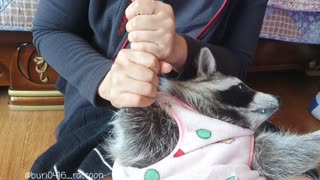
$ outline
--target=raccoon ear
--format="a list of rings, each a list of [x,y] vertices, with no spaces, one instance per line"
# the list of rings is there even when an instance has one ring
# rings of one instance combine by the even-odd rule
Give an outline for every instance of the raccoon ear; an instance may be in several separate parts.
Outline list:
[[[198,61],[198,72],[197,70],[198,75],[213,75],[216,71],[216,63],[215,59],[210,50],[206,47],[205,47],[201,49]]]

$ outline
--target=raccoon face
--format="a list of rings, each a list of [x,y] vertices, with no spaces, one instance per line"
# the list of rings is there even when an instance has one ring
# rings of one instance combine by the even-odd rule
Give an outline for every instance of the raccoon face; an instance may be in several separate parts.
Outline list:
[[[244,84],[242,81],[235,77],[226,76],[216,71],[216,67],[215,60],[209,49],[203,48],[201,51],[198,61],[197,77],[193,79],[185,81],[179,81],[161,80],[160,90],[167,92],[176,96],[204,115],[210,116],[236,125],[254,130],[263,122],[272,116],[279,108],[279,99],[275,96],[255,91]]]
[[[218,103],[216,109],[221,109],[215,112],[219,113],[228,110],[223,114],[233,122],[239,121],[237,124],[243,127],[246,127],[255,130],[261,124],[273,115],[279,108],[279,98],[272,95],[256,91],[252,89],[247,86],[237,78],[229,78],[222,75],[222,77],[226,78],[226,82],[219,84],[216,80],[210,81],[213,85],[210,87],[208,87],[208,91],[211,91],[212,95],[211,99],[214,99],[214,103]],[[214,104],[212,104],[210,108],[214,108]],[[231,116],[227,114],[233,114]],[[217,86],[214,85],[216,82]],[[211,102],[206,102],[209,104]]]

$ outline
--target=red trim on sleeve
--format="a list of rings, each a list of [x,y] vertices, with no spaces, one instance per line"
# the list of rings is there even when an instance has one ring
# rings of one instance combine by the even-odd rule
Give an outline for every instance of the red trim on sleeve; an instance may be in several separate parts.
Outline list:
[[[122,46],[121,49],[124,49],[128,44],[129,43],[128,39],[128,37]]]
[[[212,25],[222,12],[222,11],[226,6],[228,2],[228,0],[225,0],[223,4],[216,14],[214,16],[204,28],[196,37],[196,39],[200,39],[201,37]]]

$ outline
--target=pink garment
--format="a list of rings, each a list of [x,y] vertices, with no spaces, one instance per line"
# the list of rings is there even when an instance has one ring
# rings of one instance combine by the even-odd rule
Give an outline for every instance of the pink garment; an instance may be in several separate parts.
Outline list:
[[[192,180],[249,180],[266,179],[259,176],[258,172],[250,169],[252,159],[254,143],[253,131],[237,126],[200,114],[172,96],[159,92],[157,101],[177,122],[179,129],[179,139],[177,145],[172,153],[157,163],[141,169],[137,168],[124,166],[119,160],[115,161],[112,175],[114,180]]]

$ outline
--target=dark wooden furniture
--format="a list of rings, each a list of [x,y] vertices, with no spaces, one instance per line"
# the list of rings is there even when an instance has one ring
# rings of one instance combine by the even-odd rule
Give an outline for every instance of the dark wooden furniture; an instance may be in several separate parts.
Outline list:
[[[10,108],[16,110],[46,110],[50,109],[54,110],[59,109],[63,109],[63,96],[53,87],[59,75],[38,55],[32,43],[32,36],[30,32],[0,32],[0,86],[9,86],[9,95],[10,97],[8,103]],[[303,71],[307,63],[313,59],[320,59],[320,45],[308,45],[261,39],[259,42],[254,60],[248,71],[251,72],[289,70],[299,70]]]
[[[63,95],[55,89],[54,84],[59,76],[45,61],[36,51],[32,43],[32,36],[30,32],[0,32],[0,86],[9,86],[8,95],[9,93],[9,99],[8,104],[10,109],[17,110],[63,110]]]
[[[254,58],[253,63],[249,68],[249,72],[269,71],[292,70],[297,70],[304,71],[308,62],[312,60],[320,60],[320,45],[311,45],[305,44],[271,40],[264,39],[260,39],[257,46],[256,53]]]

